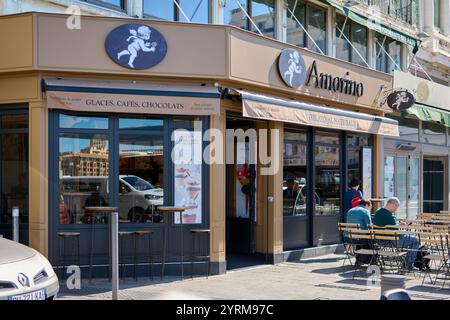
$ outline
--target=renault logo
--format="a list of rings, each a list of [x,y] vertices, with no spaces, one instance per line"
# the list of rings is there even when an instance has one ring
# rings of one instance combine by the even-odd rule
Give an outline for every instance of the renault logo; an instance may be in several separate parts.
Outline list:
[[[21,285],[25,287],[30,287],[30,285],[28,277],[22,273],[19,273],[18,276],[18,280]]]

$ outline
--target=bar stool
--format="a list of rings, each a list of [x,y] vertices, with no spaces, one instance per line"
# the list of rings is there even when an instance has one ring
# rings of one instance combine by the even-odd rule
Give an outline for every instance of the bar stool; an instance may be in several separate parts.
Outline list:
[[[134,236],[134,232],[130,231],[119,231],[118,233],[120,246],[119,247],[119,279],[121,273],[123,278],[123,268],[124,264],[125,264],[123,260],[124,256],[124,245],[127,237],[131,237],[133,241],[133,246],[135,250],[136,246],[135,243],[136,241]],[[135,261],[134,262],[135,254],[136,253],[133,253],[133,264]],[[122,264],[121,261],[121,257],[122,259]]]
[[[148,258],[148,259],[150,266],[150,273],[149,278],[150,276],[153,281],[153,259],[152,252],[153,236],[154,232],[150,230],[139,230],[134,232],[135,237],[134,246],[134,276],[135,280],[137,280],[136,275],[136,271],[137,249],[137,241],[138,243],[140,237],[144,237],[147,236],[148,240],[147,252],[147,256],[143,258]]]
[[[165,269],[165,265],[167,252],[168,234],[169,224],[169,216],[173,216],[173,223],[175,220],[174,216],[177,211],[179,213],[180,221],[179,229],[181,237],[180,241],[181,251],[181,274],[182,280],[184,277],[184,254],[183,237],[183,233],[182,214],[188,207],[166,206],[160,206],[156,209],[163,214],[164,218],[164,222],[163,245],[162,259],[161,274],[161,279],[163,279]]]
[[[198,259],[209,262],[208,263],[207,272],[207,278],[209,277],[210,271],[210,256],[208,252],[208,245],[206,245],[206,249],[205,251],[201,243],[201,239],[197,239],[203,234],[207,235],[206,243],[209,243],[209,235],[211,231],[211,229],[192,229],[190,230],[193,235],[193,253],[191,257],[191,278],[193,278],[194,268],[194,259]],[[198,253],[196,253],[196,245],[198,241],[199,249]]]
[[[58,232],[57,234],[61,239],[60,243],[62,242],[63,246],[62,247],[62,255],[61,252],[61,246],[58,248],[60,248],[59,253],[60,259],[62,262],[62,274],[61,279],[64,279],[64,270],[66,266],[66,239],[71,239],[76,242],[77,246],[77,265],[80,266],[80,255],[79,244],[80,232]]]

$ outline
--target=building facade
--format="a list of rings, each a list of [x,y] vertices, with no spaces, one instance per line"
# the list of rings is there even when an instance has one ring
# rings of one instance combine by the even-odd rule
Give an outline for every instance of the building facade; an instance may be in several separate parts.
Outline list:
[[[440,52],[429,50],[426,41],[445,38],[445,18],[440,20],[442,27],[438,33],[425,32],[424,8],[413,1],[393,1],[389,7],[382,1],[361,1],[352,7],[337,1],[184,1],[162,3],[153,1],[8,1],[0,6],[0,39],[13,48],[0,61],[0,95],[2,127],[2,203],[1,232],[7,236],[10,231],[12,206],[21,209],[21,240],[47,254],[55,265],[61,264],[61,245],[57,232],[75,230],[81,233],[82,265],[88,265],[94,236],[96,265],[102,265],[108,254],[107,229],[101,218],[95,226],[83,207],[93,203],[118,206],[122,230],[152,230],[154,239],[150,251],[157,257],[161,256],[164,221],[156,209],[160,204],[193,207],[183,216],[181,229],[175,217],[169,223],[169,251],[173,272],[178,272],[180,241],[186,243],[186,253],[193,253],[191,229],[201,227],[211,229],[209,238],[201,240],[208,250],[214,273],[224,273],[232,254],[258,255],[274,263],[298,257],[304,248],[329,246],[332,251],[341,240],[335,224],[343,218],[341,203],[348,181],[354,177],[362,178],[364,195],[372,199],[397,195],[404,204],[399,214],[409,219],[421,211],[448,210],[448,126],[445,100],[439,99],[449,92],[444,83],[448,73],[434,71],[428,64],[445,70],[447,61]],[[227,145],[218,162],[174,164],[171,159],[172,154],[187,154],[196,148],[208,151],[208,129],[217,129],[225,135],[227,129],[259,132],[253,141],[250,136]],[[143,44],[157,58],[152,66],[142,66],[139,54],[131,61],[132,49],[123,46],[124,53],[108,51],[108,37],[119,27],[132,24],[123,43],[145,36],[145,27],[151,28],[153,43]],[[397,90],[408,90],[416,95],[417,105],[403,112],[393,112],[386,104],[386,95]],[[70,4],[76,4],[82,13],[80,28],[69,28],[74,16],[62,15]],[[248,161],[254,151],[270,148],[271,161]],[[421,186],[432,180],[442,191],[442,197],[435,200],[435,193]],[[282,53],[295,63],[295,68],[282,70]],[[265,167],[278,162],[278,171],[263,175]],[[268,143],[261,142],[260,129],[268,131]],[[360,17],[368,15],[376,17],[376,24]],[[206,140],[199,144],[194,138],[199,132]],[[138,247],[145,256],[147,246]],[[231,151],[233,161],[225,161]],[[41,10],[49,13],[27,13]]]

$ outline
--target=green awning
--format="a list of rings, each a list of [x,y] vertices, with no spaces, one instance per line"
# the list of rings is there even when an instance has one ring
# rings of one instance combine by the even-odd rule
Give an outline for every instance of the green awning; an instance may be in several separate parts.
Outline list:
[[[413,53],[418,52],[421,41],[416,37],[412,35],[399,30],[392,26],[387,25],[377,20],[372,17],[365,16],[361,14],[351,10],[351,8],[343,6],[339,3],[333,0],[327,0],[329,4],[333,6],[344,13],[348,18],[368,28],[378,32],[384,35],[413,47]]]
[[[419,119],[423,121],[429,121],[439,123],[444,125],[450,128],[450,113],[445,111],[429,107],[417,103],[411,107],[406,110],[402,111],[402,116],[414,115]]]

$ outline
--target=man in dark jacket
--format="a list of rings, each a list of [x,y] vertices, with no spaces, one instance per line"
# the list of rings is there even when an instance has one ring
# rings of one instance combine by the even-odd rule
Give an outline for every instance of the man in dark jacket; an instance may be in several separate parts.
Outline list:
[[[343,211],[344,215],[344,217],[347,213],[352,207],[352,199],[356,197],[360,198],[361,200],[363,196],[362,193],[359,189],[360,185],[360,180],[356,178],[353,178],[350,182],[349,186],[349,190],[346,191],[344,195],[343,207]],[[357,206],[360,204],[358,203],[355,205]]]

